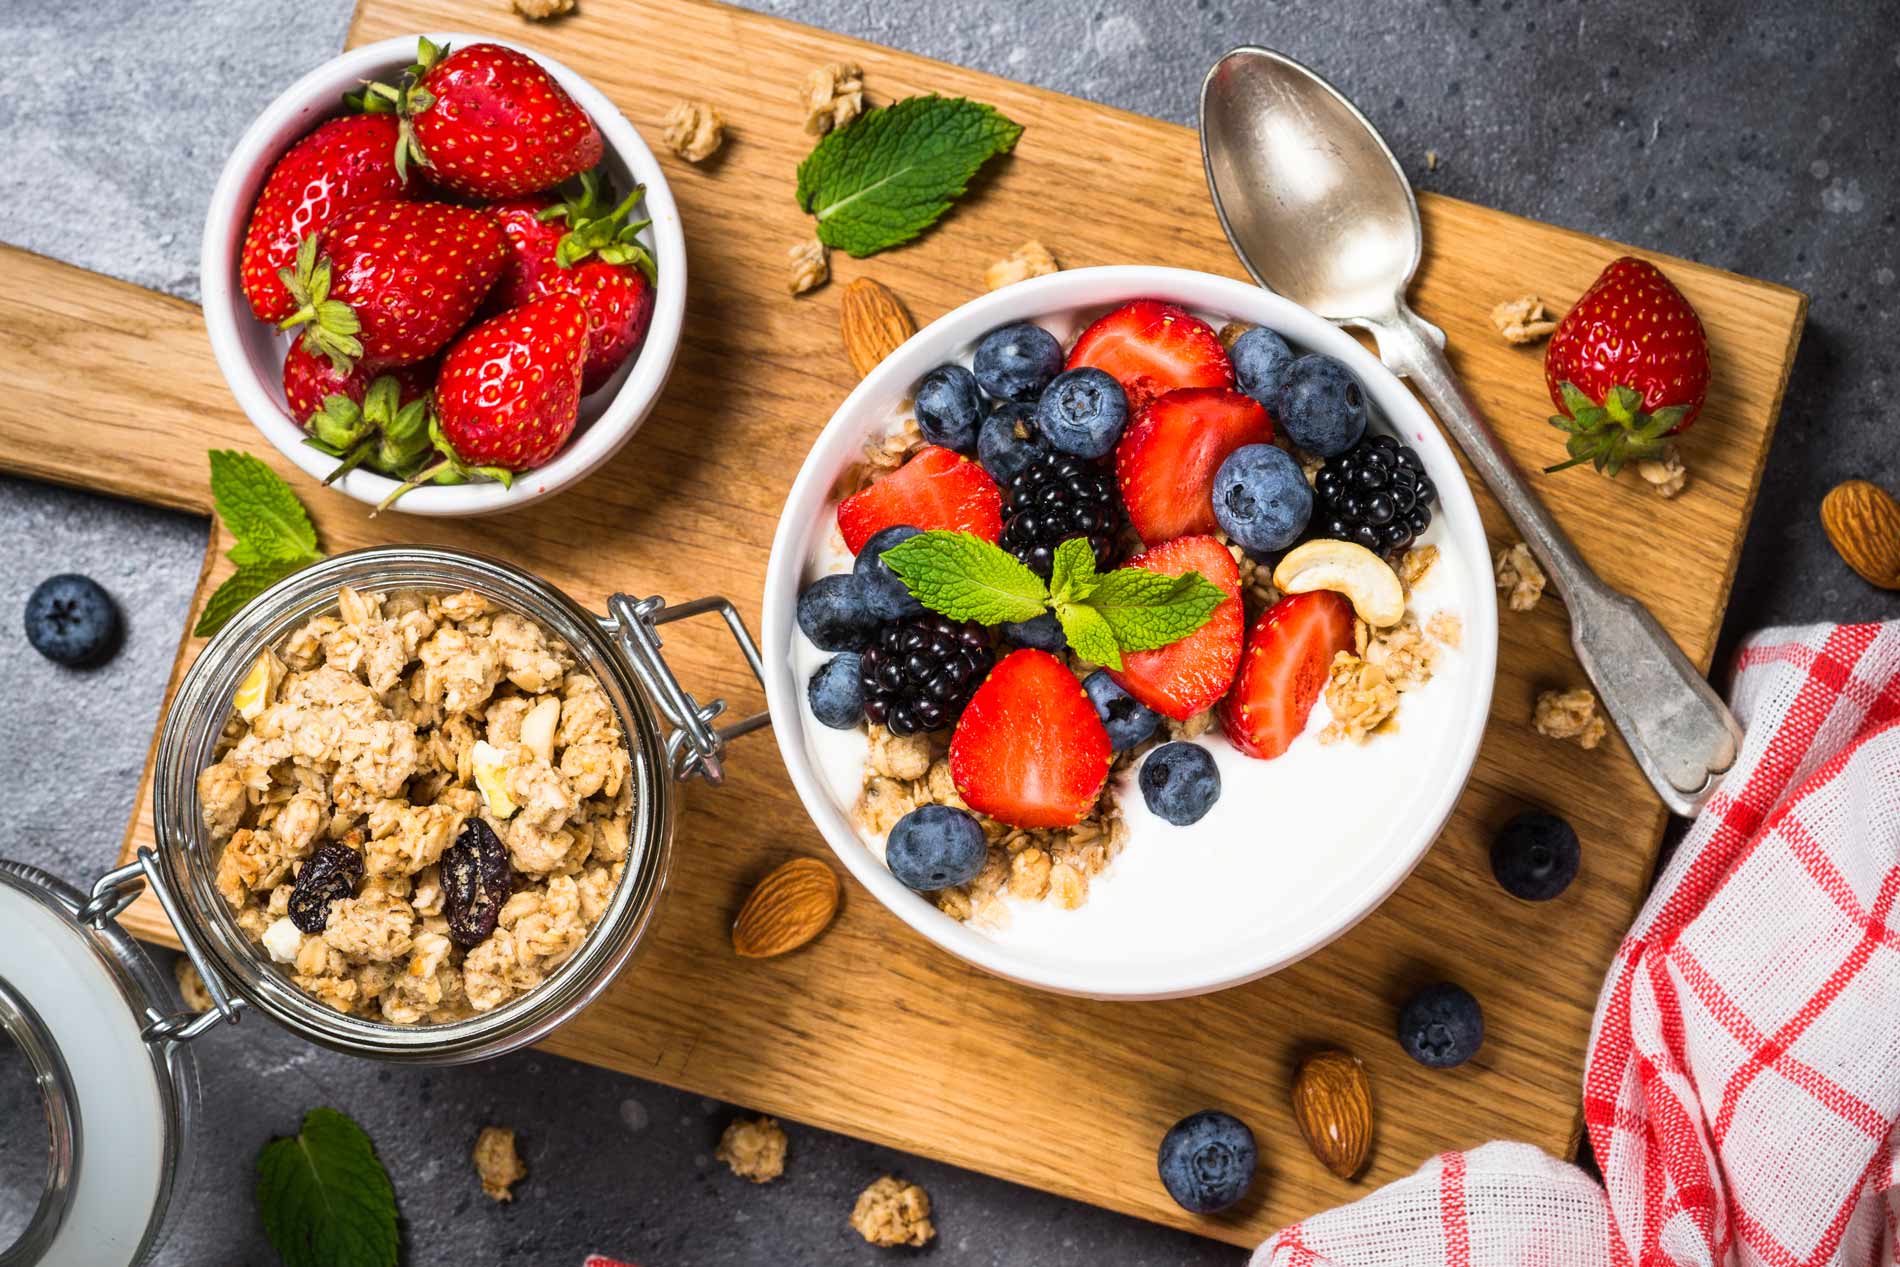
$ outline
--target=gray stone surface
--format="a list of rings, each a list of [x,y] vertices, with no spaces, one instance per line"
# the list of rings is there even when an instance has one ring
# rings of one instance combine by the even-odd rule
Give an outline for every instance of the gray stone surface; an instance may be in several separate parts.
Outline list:
[[[1814,519],[1820,495],[1838,479],[1861,475],[1900,488],[1900,454],[1887,395],[1900,385],[1891,338],[1900,296],[1892,103],[1900,97],[1900,42],[1892,3],[1460,0],[1341,4],[1320,0],[1047,0],[933,5],[872,0],[761,0],[778,14],[1187,123],[1201,72],[1234,43],[1275,45],[1319,67],[1376,119],[1419,185],[1805,289],[1814,303],[1724,639],[1769,622],[1900,617],[1900,597],[1865,587],[1830,552]],[[842,1226],[852,1194],[886,1168],[923,1180],[939,1205],[942,1261],[994,1264],[1238,1263],[1238,1253],[994,1181],[797,1126],[787,1179],[753,1190],[708,1159],[728,1108],[535,1053],[461,1071],[388,1070],[309,1049],[255,1019],[205,1042],[207,1108],[181,1230],[163,1263],[267,1263],[249,1187],[255,1150],[314,1103],[345,1108],[370,1130],[397,1180],[412,1263],[573,1262],[594,1247],[650,1264],[883,1262]],[[105,0],[71,8],[0,5],[0,239],[185,296],[196,296],[198,222],[224,152],[254,110],[341,43],[348,1]],[[0,716],[0,854],[29,859],[77,882],[106,867],[120,838],[203,545],[201,523],[141,508],[0,479],[0,674],[12,697]],[[109,667],[83,674],[56,669],[30,653],[17,620],[25,594],[45,573],[86,570],[116,593],[131,620],[128,647]],[[478,1124],[491,1119],[519,1127],[532,1174],[513,1206],[492,1207],[480,1196],[464,1160]],[[11,1157],[37,1127],[0,1078],[0,1157]],[[29,1171],[0,1165],[0,1230]]]

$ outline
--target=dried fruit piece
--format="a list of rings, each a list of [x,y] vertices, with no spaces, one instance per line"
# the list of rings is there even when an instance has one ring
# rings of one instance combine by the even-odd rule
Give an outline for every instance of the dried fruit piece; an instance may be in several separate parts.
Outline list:
[[[288,903],[287,915],[300,931],[311,934],[324,932],[330,907],[334,902],[354,895],[355,886],[365,873],[363,855],[347,843],[333,842],[319,847],[300,869]]]
[[[1834,487],[1823,500],[1819,514],[1826,534],[1842,558],[1854,571],[1871,584],[1884,589],[1900,589],[1900,504],[1884,489],[1866,480],[1851,480]]]
[[[508,851],[489,825],[478,817],[466,820],[455,843],[444,850],[439,862],[444,901],[443,913],[448,923],[450,939],[461,946],[475,946],[486,940],[494,931],[502,905],[507,902],[512,890],[512,868]]]
[[[841,300],[840,329],[846,355],[861,379],[917,331],[915,323],[897,296],[883,284],[868,278],[856,278],[846,286]]]
[[[779,866],[760,881],[744,903],[732,926],[732,947],[741,957],[762,958],[785,954],[815,939],[835,917],[840,897],[840,882],[829,866],[815,858],[795,858]]]
[[[1300,1065],[1291,1094],[1294,1118],[1311,1150],[1332,1173],[1348,1181],[1357,1177],[1368,1160],[1372,1140],[1373,1116],[1372,1087],[1362,1062],[1344,1051],[1330,1050],[1314,1054]]]

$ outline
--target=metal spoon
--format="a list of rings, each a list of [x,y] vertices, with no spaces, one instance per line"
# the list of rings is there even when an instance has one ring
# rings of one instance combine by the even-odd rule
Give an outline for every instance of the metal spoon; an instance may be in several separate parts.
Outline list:
[[[1335,322],[1372,331],[1384,364],[1412,381],[1487,484],[1553,581],[1571,617],[1573,646],[1604,704],[1663,802],[1678,815],[1697,813],[1736,758],[1742,732],[1722,701],[1642,604],[1606,585],[1582,559],[1500,446],[1443,356],[1444,333],[1411,311],[1404,298],[1421,256],[1422,234],[1416,203],[1403,171],[1372,124],[1330,84],[1293,60],[1265,48],[1241,47],[1215,63],[1202,85],[1200,128],[1208,183],[1223,227],[1242,262],[1259,283]]]

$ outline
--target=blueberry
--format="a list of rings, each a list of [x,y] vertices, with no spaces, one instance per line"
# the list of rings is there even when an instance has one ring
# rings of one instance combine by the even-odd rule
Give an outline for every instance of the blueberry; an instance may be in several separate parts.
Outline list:
[[[1004,638],[1015,646],[1032,648],[1058,654],[1068,649],[1067,636],[1053,612],[1045,612],[1028,621],[1004,623],[1001,628]]]
[[[29,643],[45,658],[68,667],[89,667],[102,663],[116,652],[122,640],[122,624],[118,608],[108,593],[90,578],[76,574],[58,574],[43,581],[29,594],[24,613],[25,630]]]
[[[880,556],[883,552],[921,533],[915,526],[899,525],[882,529],[869,538],[856,556],[854,573],[861,583],[865,605],[878,621],[895,620],[922,613],[923,607]]]
[[[1270,444],[1251,444],[1235,449],[1220,465],[1213,481],[1212,498],[1216,519],[1228,536],[1247,550],[1261,552],[1277,551],[1292,545],[1304,531],[1311,516],[1314,498],[1298,462],[1282,449]]]
[[[930,892],[967,883],[981,871],[987,860],[988,844],[982,829],[973,816],[962,810],[942,804],[925,804],[905,814],[889,832],[885,863],[899,881],[915,891]]]
[[[1533,810],[1518,814],[1500,829],[1491,846],[1491,866],[1498,883],[1513,896],[1530,901],[1547,901],[1561,894],[1575,878],[1580,866],[1580,846],[1577,833],[1568,821],[1546,812]]]
[[[1359,441],[1367,427],[1368,411],[1363,388],[1341,362],[1322,354],[1307,354],[1292,361],[1278,395],[1275,414],[1292,442],[1304,452],[1329,459],[1344,453]]]
[[[812,712],[819,722],[830,728],[845,730],[854,728],[863,717],[863,698],[860,680],[860,656],[856,653],[843,653],[829,660],[814,673],[808,682],[807,695]]]
[[[1484,1031],[1482,1012],[1476,999],[1462,987],[1449,983],[1438,983],[1426,987],[1410,999],[1401,1010],[1398,1023],[1398,1039],[1407,1053],[1420,1063],[1432,1068],[1449,1068],[1462,1064],[1476,1054],[1483,1041]]]
[[[1158,746],[1143,762],[1137,780],[1147,806],[1157,816],[1176,826],[1189,826],[1202,818],[1220,797],[1221,785],[1218,766],[1207,749],[1189,742],[1177,741]]]
[[[1295,356],[1288,344],[1278,333],[1265,327],[1256,327],[1243,333],[1230,349],[1230,357],[1240,389],[1269,410],[1276,408],[1279,392]]]
[[[969,370],[960,365],[947,364],[932,370],[924,376],[914,393],[914,410],[922,434],[929,443],[965,453],[975,450],[981,407],[976,381]]]
[[[1083,680],[1083,687],[1102,722],[1115,752],[1130,749],[1149,739],[1159,724],[1159,715],[1135,699],[1116,683],[1105,670],[1096,670]]]
[[[1128,419],[1128,402],[1122,387],[1112,376],[1091,366],[1061,372],[1050,384],[1038,402],[1036,418],[1039,430],[1047,443],[1058,452],[1089,459],[1101,458],[1113,450]]]
[[[1032,323],[1018,323],[991,331],[978,343],[973,360],[974,377],[979,387],[992,398],[1017,402],[1034,402],[1063,367],[1063,354],[1060,344],[1051,333]]]
[[[977,446],[978,460],[1000,485],[1006,485],[1033,461],[1051,453],[1035,425],[1034,406],[1013,402],[1004,402],[997,407],[984,422],[979,432]]]
[[[1186,1211],[1204,1214],[1220,1211],[1243,1198],[1252,1182],[1257,1164],[1257,1150],[1253,1134],[1246,1125],[1228,1113],[1209,1109],[1194,1113],[1176,1123],[1165,1135],[1158,1153],[1158,1175],[1172,1198]]]
[[[853,573],[840,573],[821,577],[802,592],[797,599],[796,617],[801,630],[823,651],[857,651],[867,645],[875,632],[878,620],[870,608],[862,580]]]

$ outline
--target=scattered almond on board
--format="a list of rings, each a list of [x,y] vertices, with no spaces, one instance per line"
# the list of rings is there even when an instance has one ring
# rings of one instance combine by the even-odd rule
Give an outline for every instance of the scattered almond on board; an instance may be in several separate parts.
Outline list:
[[[1900,503],[1882,487],[1865,480],[1849,480],[1833,488],[1821,502],[1820,517],[1826,535],[1846,563],[1868,583],[1889,590],[1900,589]]]
[[[846,355],[860,378],[864,377],[917,330],[915,323],[899,298],[887,286],[868,278],[856,278],[845,287],[840,306],[840,329]]]
[[[764,958],[785,954],[810,942],[826,929],[837,913],[842,889],[831,867],[814,858],[796,858],[779,866],[758,883],[741,908],[732,928],[732,947],[741,957]]]
[[[1328,1049],[1305,1059],[1297,1073],[1291,1095],[1294,1118],[1312,1151],[1332,1173],[1348,1181],[1356,1178],[1366,1165],[1370,1153],[1373,1124],[1372,1086],[1361,1060],[1345,1052]]]

